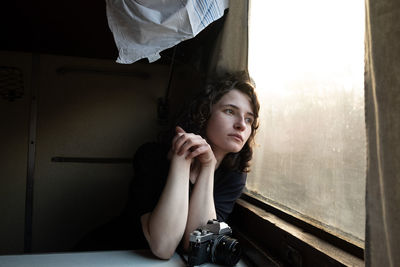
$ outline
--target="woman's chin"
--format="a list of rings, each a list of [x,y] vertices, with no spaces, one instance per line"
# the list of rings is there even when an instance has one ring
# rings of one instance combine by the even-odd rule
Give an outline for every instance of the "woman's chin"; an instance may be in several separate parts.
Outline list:
[[[241,144],[237,143],[230,143],[226,144],[219,146],[213,146],[214,153],[217,151],[224,153],[222,154],[232,153],[236,153],[240,152],[243,147]]]
[[[233,144],[235,145],[231,145],[229,148],[230,153],[236,153],[240,152],[243,146],[238,144]]]

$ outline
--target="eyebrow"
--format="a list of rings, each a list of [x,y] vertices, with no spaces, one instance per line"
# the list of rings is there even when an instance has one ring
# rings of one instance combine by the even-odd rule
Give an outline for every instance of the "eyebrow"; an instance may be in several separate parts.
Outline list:
[[[237,106],[232,104],[225,104],[221,106],[224,107],[231,107],[235,109],[239,110],[241,109]],[[254,117],[254,114],[251,112],[250,112],[245,113],[251,116]]]

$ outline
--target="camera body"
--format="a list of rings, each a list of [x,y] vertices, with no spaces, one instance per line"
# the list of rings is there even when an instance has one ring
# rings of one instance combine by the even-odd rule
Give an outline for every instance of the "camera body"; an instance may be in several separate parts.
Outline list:
[[[194,266],[209,262],[231,266],[235,265],[240,259],[241,253],[241,249],[237,240],[230,237],[232,230],[226,223],[215,220],[211,220],[205,225],[195,230],[190,234],[189,241],[189,245],[188,266]]]

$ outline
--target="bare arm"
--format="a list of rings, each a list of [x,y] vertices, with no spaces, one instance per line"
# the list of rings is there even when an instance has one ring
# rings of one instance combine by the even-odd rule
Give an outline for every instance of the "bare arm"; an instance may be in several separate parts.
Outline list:
[[[185,133],[179,126],[171,148],[172,157],[170,169],[166,184],[159,200],[156,206],[152,212],[146,214],[141,217],[142,229],[152,251],[158,257],[164,259],[169,259],[173,254],[180,241],[184,238],[184,247],[188,248],[188,240],[190,232],[202,225],[206,224],[209,219],[216,218],[213,196],[213,182],[216,160],[210,146],[204,139],[197,135]],[[189,203],[189,186],[190,170],[191,162],[195,158],[200,162],[201,166]]]
[[[156,206],[152,212],[145,214],[141,217],[142,229],[150,247],[154,255],[162,259],[170,259],[183,236],[186,225],[188,213],[189,192],[188,191],[189,186],[190,160],[185,159],[186,155],[178,156],[176,154],[172,157],[170,169],[168,176],[167,181],[160,198]]]
[[[190,140],[186,138],[186,142],[180,147],[178,142],[179,149],[178,155],[191,147],[191,153],[188,154],[187,158],[196,159],[200,167],[193,190],[190,197],[187,223],[183,240],[184,249],[187,250],[189,245],[189,237],[191,232],[200,226],[205,225],[210,219],[216,219],[216,214],[213,195],[214,177],[215,167],[217,162],[213,152],[209,144],[204,139],[197,135]]]
[[[210,166],[211,167],[203,167],[200,171],[199,176],[198,176],[190,198],[188,218],[183,241],[184,249],[187,250],[189,246],[189,237],[191,232],[200,226],[204,225],[209,221],[207,220],[216,219],[216,214],[213,195],[214,173],[214,167]]]

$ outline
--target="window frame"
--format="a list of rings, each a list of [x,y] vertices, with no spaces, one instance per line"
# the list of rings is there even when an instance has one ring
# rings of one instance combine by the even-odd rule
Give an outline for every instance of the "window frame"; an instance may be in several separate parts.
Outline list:
[[[228,223],[232,226],[234,235],[240,242],[244,244],[245,257],[249,258],[250,253],[254,259],[254,251],[257,251],[257,258],[264,258],[264,261],[275,262],[277,266],[364,266],[364,248],[351,243],[341,238],[291,215],[257,199],[248,193],[244,192],[237,202]]]

